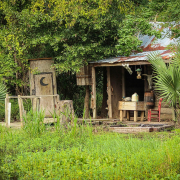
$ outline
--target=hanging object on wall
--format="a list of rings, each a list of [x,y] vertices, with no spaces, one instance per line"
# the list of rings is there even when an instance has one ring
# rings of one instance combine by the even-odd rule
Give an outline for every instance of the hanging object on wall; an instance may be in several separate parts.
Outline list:
[[[123,67],[128,71],[131,76],[133,72],[129,66],[129,64],[122,64]]]
[[[142,69],[139,68],[135,70],[137,73],[137,79],[141,79],[141,75]]]

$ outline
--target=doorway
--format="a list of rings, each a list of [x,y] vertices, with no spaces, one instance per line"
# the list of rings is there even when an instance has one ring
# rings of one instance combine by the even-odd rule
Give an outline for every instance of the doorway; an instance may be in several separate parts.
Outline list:
[[[140,66],[130,66],[130,68],[131,68],[133,72],[132,75],[129,74],[127,70],[125,70],[125,93],[126,97],[132,97],[133,94],[136,93],[139,95],[139,101],[144,101],[144,77],[142,76],[142,79],[137,79],[137,72],[135,71],[137,68],[141,68],[142,70],[142,74],[144,73],[144,66],[138,67]]]

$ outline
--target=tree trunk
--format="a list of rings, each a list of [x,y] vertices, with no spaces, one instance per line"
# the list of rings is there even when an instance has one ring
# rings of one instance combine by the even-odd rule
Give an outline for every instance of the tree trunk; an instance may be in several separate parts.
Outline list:
[[[103,98],[101,112],[101,117],[107,117],[107,111],[106,106],[107,108],[107,76],[106,67],[103,67]]]
[[[85,119],[89,118],[89,107],[90,109],[89,101],[89,97],[90,93],[89,90],[89,86],[88,85],[84,86],[86,87],[86,93],[84,101],[84,108],[85,112],[84,113],[84,117]]]

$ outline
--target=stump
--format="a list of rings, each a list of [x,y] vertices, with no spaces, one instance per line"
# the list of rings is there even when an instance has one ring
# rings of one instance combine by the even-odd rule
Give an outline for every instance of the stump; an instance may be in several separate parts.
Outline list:
[[[74,118],[74,114],[73,101],[71,100],[60,100],[62,101],[58,101],[57,104],[57,115],[61,116],[60,117],[60,122],[63,124],[67,122],[71,122]]]

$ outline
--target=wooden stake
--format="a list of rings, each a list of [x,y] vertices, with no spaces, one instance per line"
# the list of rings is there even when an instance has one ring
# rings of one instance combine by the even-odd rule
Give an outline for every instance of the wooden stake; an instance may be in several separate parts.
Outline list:
[[[36,111],[37,109],[37,98],[33,98],[33,111]]]
[[[10,127],[10,123],[11,113],[11,103],[8,103],[8,121],[7,126]]]
[[[6,94],[5,103],[5,117],[6,127],[8,127],[8,115],[9,101],[9,96],[10,95]]]
[[[23,111],[22,100],[20,95],[18,95],[18,99],[19,109],[20,117],[21,127],[23,127]]]

